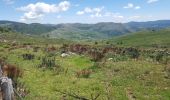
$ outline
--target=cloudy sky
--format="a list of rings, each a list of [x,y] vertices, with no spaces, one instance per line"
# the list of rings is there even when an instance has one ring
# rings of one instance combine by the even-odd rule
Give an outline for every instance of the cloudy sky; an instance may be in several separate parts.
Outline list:
[[[0,0],[0,20],[6,20],[22,22],[29,23],[37,22],[42,23],[49,23],[53,24],[62,23],[73,23],[77,22],[82,23],[87,23],[108,22],[119,22],[140,21],[161,20],[166,19],[170,19],[170,0]]]

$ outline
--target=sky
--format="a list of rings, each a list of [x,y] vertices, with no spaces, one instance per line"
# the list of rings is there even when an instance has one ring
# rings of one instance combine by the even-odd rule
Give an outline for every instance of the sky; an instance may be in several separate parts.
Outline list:
[[[114,22],[123,23],[133,21],[145,21],[162,20],[166,20],[170,19],[170,0],[0,0],[0,20],[5,20],[21,22],[28,23],[41,23],[48,24],[69,23],[89,23],[108,22]]]

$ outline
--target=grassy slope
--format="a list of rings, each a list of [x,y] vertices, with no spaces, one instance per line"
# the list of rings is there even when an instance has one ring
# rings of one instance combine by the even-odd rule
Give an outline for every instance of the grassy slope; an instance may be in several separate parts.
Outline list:
[[[28,100],[32,99],[37,100],[39,99],[44,100],[57,100],[61,99],[63,95],[57,92],[56,90],[67,91],[67,92],[79,94],[80,96],[84,96],[90,98],[92,94],[97,95],[95,94],[101,93],[101,94],[98,100],[107,100],[107,94],[112,98],[110,99],[123,100],[128,100],[127,92],[129,88],[139,100],[168,100],[170,97],[170,87],[169,89],[170,80],[164,78],[164,74],[162,71],[165,65],[151,63],[143,60],[139,61],[130,60],[121,62],[115,62],[107,61],[104,67],[97,70],[88,78],[76,78],[75,72],[85,68],[90,68],[94,63],[90,61],[88,57],[76,55],[71,55],[70,57],[62,58],[58,54],[56,57],[56,63],[60,64],[63,69],[64,67],[64,72],[59,73],[61,74],[56,74],[55,71],[49,70],[48,69],[44,70],[36,67],[36,65],[40,62],[37,57],[45,55],[42,51],[35,53],[31,50],[25,49],[18,49],[8,52],[2,47],[0,48],[5,50],[5,52],[0,52],[0,55],[7,57],[7,61],[10,63],[14,63],[24,70],[24,76],[19,80],[24,82],[26,87],[30,90],[30,94],[25,98]],[[22,59],[21,55],[25,53],[32,53],[36,55],[36,59],[30,61],[26,61]],[[74,98],[66,97],[70,100],[75,100]],[[69,72],[65,73],[65,71],[67,68]],[[150,72],[150,74],[145,74],[146,72]],[[115,72],[118,68],[120,71]]]
[[[56,55],[56,63],[60,65],[65,70],[59,74],[54,71],[48,69],[44,70],[36,67],[41,62],[37,58],[45,55],[43,51],[40,51],[36,53],[31,49],[21,48],[10,51],[7,50],[6,45],[10,46],[6,44],[0,44],[0,57],[6,57],[8,63],[15,64],[24,70],[24,74],[20,81],[24,83],[26,87],[30,90],[30,94],[24,99],[29,100],[33,99],[36,100],[60,100],[63,95],[55,90],[68,91],[66,92],[75,93],[81,96],[86,96],[84,97],[90,98],[92,93],[94,95],[101,94],[98,100],[107,100],[108,96],[109,96],[111,100],[128,100],[129,96],[127,92],[131,91],[136,98],[140,100],[169,100],[170,96],[170,80],[164,78],[165,74],[161,71],[164,69],[165,65],[157,64],[143,60],[137,61],[132,60],[115,62],[110,61],[106,61],[105,66],[96,70],[96,71],[91,74],[90,78],[76,78],[75,72],[85,68],[93,67],[93,62],[90,61],[88,57],[84,56],[76,55],[71,55],[70,57],[62,58],[58,55]],[[35,54],[36,58],[34,60],[30,61],[23,60],[21,55],[27,53]],[[15,39],[23,41],[25,40],[24,37],[20,38],[13,37],[13,35],[6,37],[10,39]],[[67,97],[68,100],[76,100],[73,98]],[[65,72],[68,68],[68,72],[66,74]],[[58,50],[55,54],[59,54]],[[151,72],[147,75],[146,72]],[[28,41],[30,40],[27,38],[25,39]],[[168,41],[170,40],[166,40],[166,42]],[[156,33],[151,33],[154,34]],[[36,40],[39,41],[41,40]],[[134,44],[137,45],[139,44]]]
[[[146,46],[159,45],[166,46],[170,46],[170,29],[163,29],[165,30],[153,31],[155,32],[151,31],[144,31],[131,34],[115,38],[111,40],[114,44],[122,42],[123,43],[122,46]]]
[[[93,39],[91,40],[106,38],[107,36],[108,35],[104,35],[98,32],[90,31],[85,31],[72,28],[71,29],[67,28],[63,28],[63,29],[54,30],[54,31],[47,33],[49,34],[51,38],[56,38],[60,39],[61,38],[71,40],[90,40]]]
[[[25,43],[40,44],[57,44],[55,43],[59,44],[68,43],[72,43],[72,41],[70,41],[62,39],[51,39],[45,38],[41,36],[34,36],[22,34],[10,31],[8,32],[0,32],[0,39],[4,39],[10,42],[14,42],[15,41],[17,43],[22,43],[20,44]]]

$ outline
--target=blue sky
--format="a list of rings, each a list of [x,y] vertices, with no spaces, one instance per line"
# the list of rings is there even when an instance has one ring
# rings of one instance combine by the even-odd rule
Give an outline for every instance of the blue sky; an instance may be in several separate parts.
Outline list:
[[[0,20],[6,20],[22,22],[29,23],[37,22],[42,23],[49,23],[53,24],[62,23],[87,23],[108,22],[119,22],[140,21],[162,20],[166,19],[170,19],[170,0],[0,0]]]

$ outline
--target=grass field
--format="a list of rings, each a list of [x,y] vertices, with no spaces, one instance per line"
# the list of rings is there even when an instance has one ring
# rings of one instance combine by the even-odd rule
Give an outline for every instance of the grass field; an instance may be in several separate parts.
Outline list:
[[[69,55],[65,57],[61,57],[62,52],[61,47],[62,47],[61,43],[44,44],[44,42],[35,44],[37,40],[31,44],[24,44],[26,40],[29,43],[30,38],[26,38],[22,37],[18,43],[12,43],[15,39],[8,35],[4,38],[7,40],[13,40],[6,42],[0,42],[0,58],[4,59],[8,63],[16,66],[20,68],[23,72],[23,76],[18,78],[18,82],[23,84],[24,89],[30,92],[24,97],[24,100],[76,100],[141,100],[170,100],[170,71],[165,68],[169,68],[169,55],[164,55],[164,53],[169,52],[167,50],[169,42],[169,31],[165,30],[160,32],[140,33],[122,37],[115,41],[121,41],[124,43],[120,46],[136,46],[140,45],[142,50],[147,50],[146,48],[152,44],[158,44],[163,46],[167,46],[167,48],[161,48],[157,49],[158,51],[152,51],[146,55],[141,51],[139,52],[140,56],[136,58],[132,58],[128,55],[135,55],[134,57],[138,56],[138,51],[132,48],[128,49],[124,48],[125,52],[121,54],[117,53],[119,51],[110,52],[106,52],[103,57],[101,52],[103,47],[99,44],[93,45],[89,45],[87,51],[80,54],[76,52],[70,54],[68,53],[72,51],[67,52]],[[96,51],[92,53],[92,57],[102,57],[102,59],[98,61],[93,61],[88,52],[91,51]],[[33,55],[35,57],[32,59],[24,59],[23,54]],[[49,60],[48,62],[47,66],[43,66],[46,60],[43,60],[43,58]],[[54,65],[50,67],[49,61],[53,61]],[[38,51],[33,50],[37,47],[39,47]],[[113,47],[119,50],[122,49],[118,47]],[[159,49],[163,50],[163,53],[159,50]],[[142,47],[146,44],[144,48]],[[166,64],[164,63],[166,59]],[[80,73],[80,77],[78,76]]]

